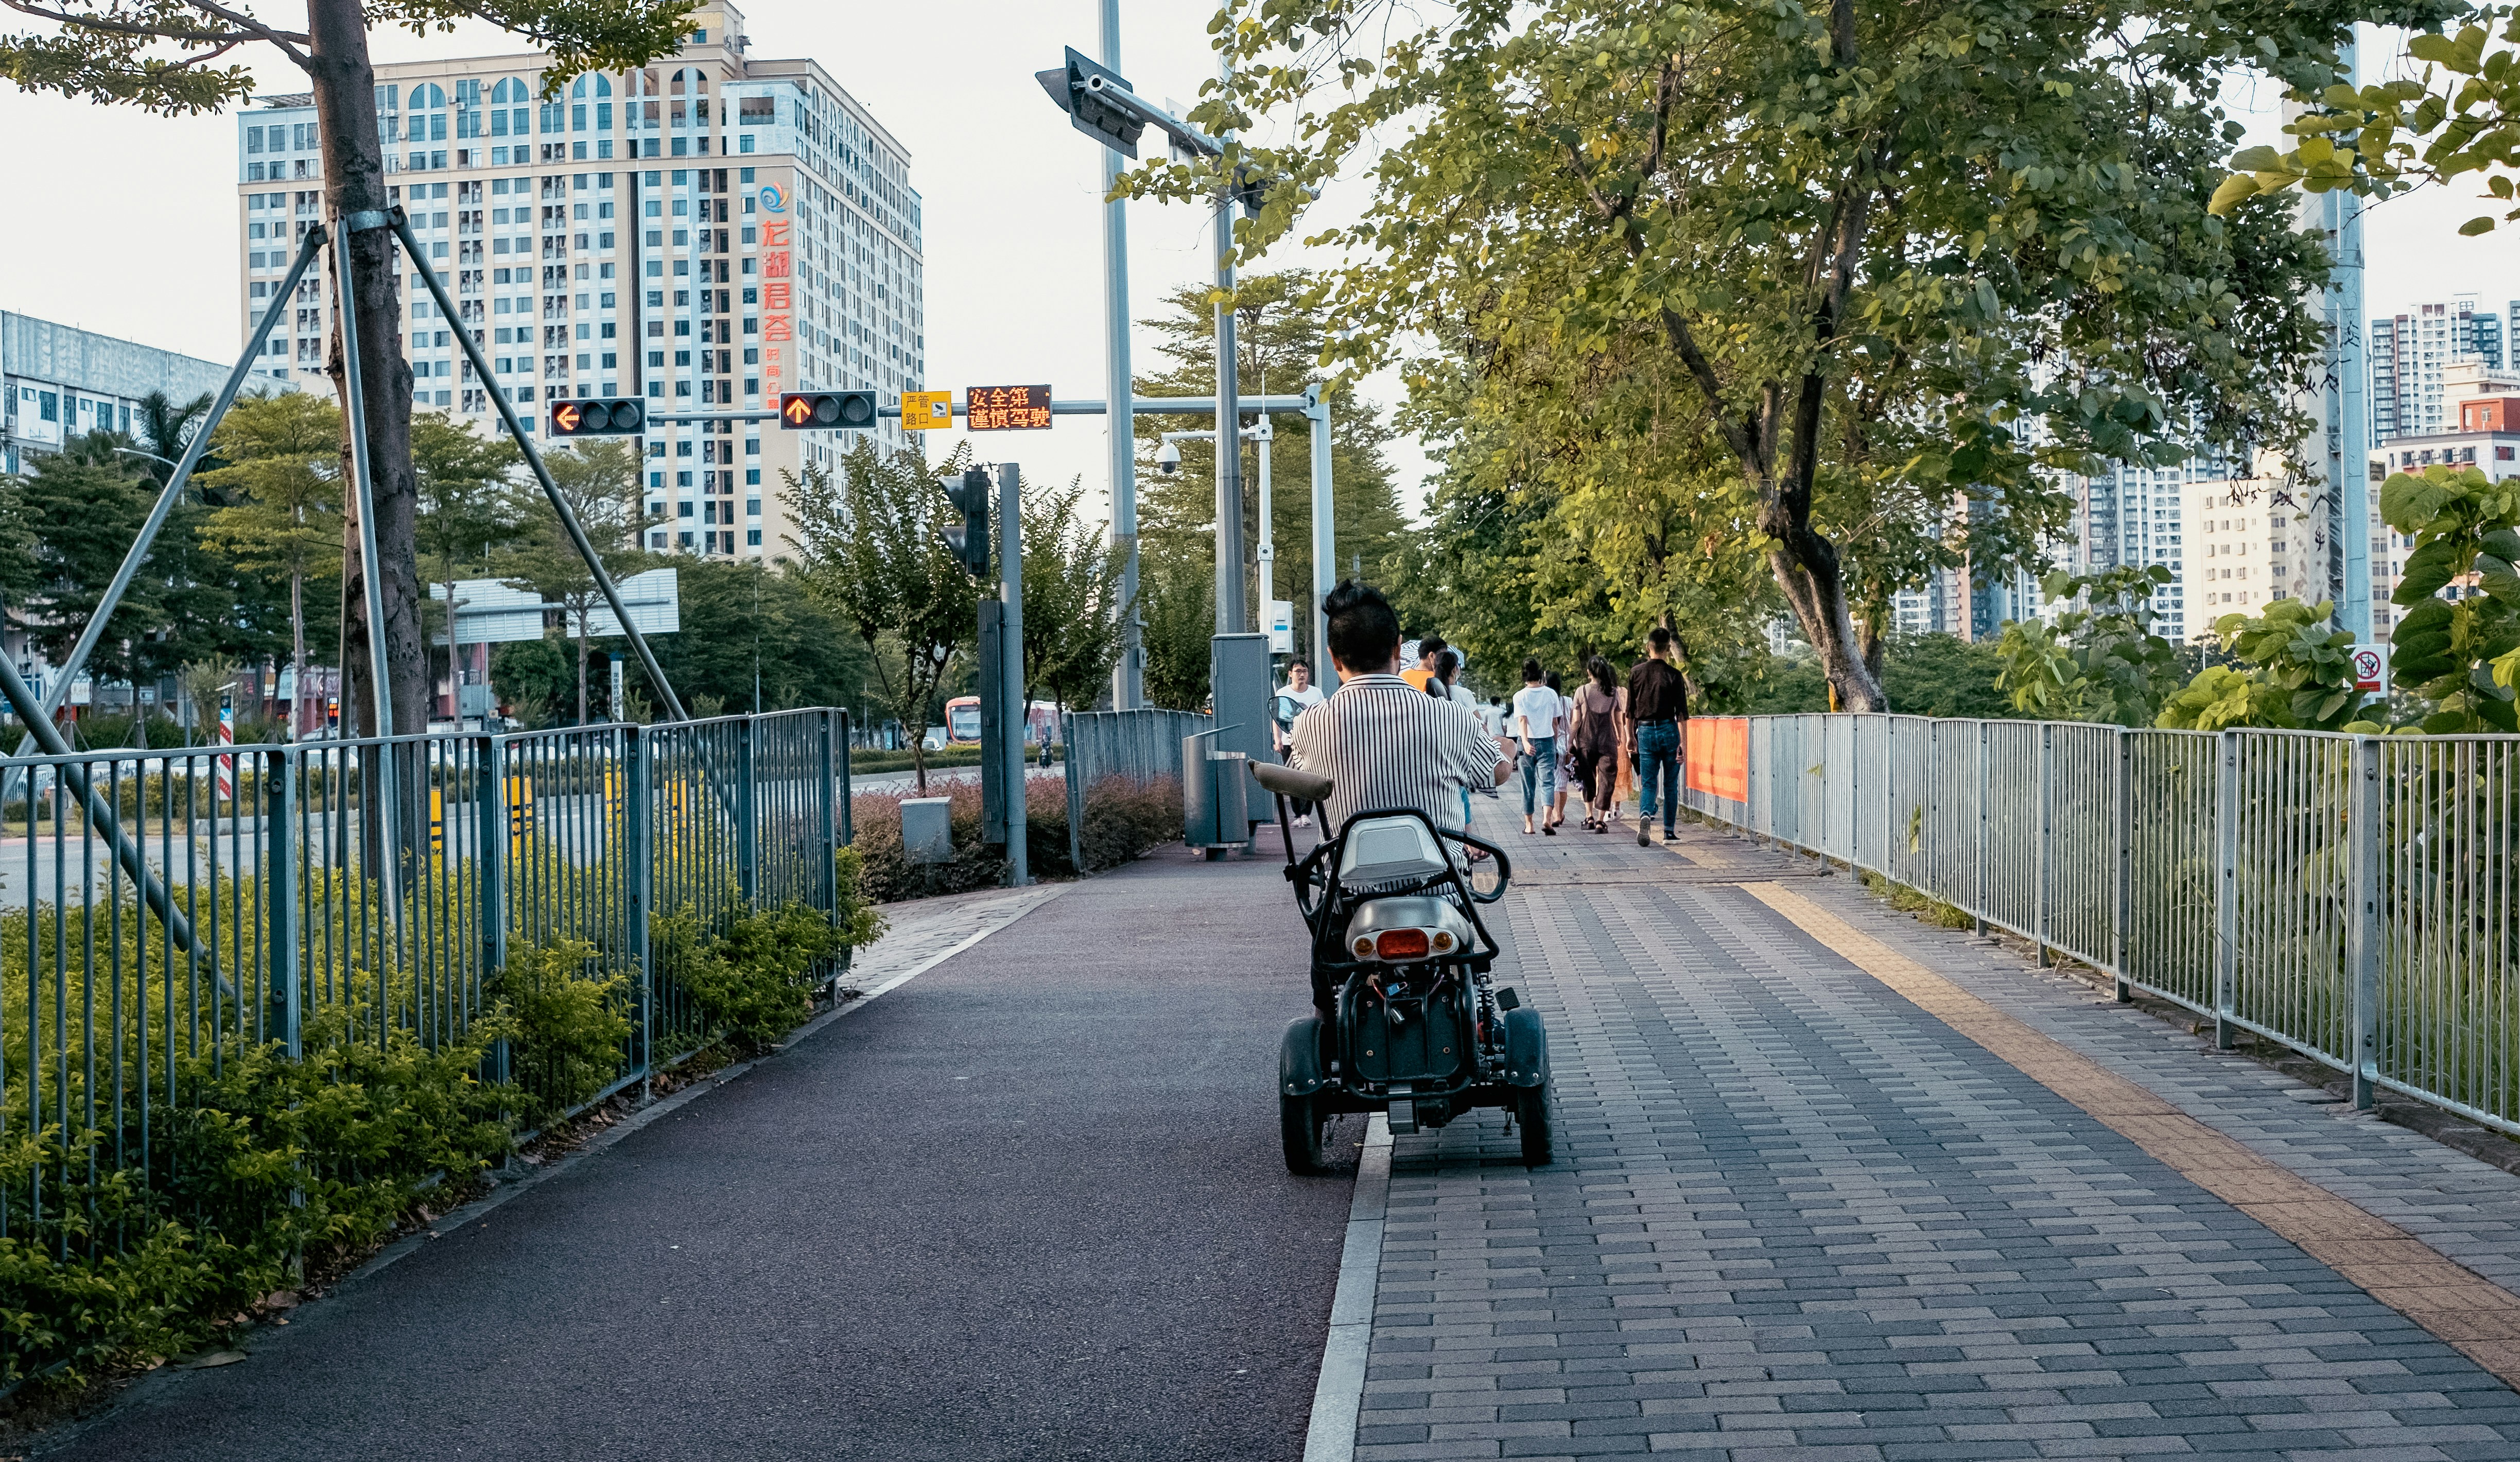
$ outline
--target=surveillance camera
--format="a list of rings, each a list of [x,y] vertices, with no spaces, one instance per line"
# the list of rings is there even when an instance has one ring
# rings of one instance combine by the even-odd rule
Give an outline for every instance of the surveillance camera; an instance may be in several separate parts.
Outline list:
[[[1158,472],[1165,475],[1171,475],[1178,472],[1181,461],[1181,454],[1177,445],[1168,439],[1160,443],[1154,461]]]

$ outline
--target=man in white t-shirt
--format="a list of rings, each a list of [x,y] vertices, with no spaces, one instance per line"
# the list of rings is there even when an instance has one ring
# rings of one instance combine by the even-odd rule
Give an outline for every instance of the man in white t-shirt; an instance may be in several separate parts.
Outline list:
[[[1289,729],[1295,716],[1324,701],[1325,693],[1311,684],[1309,665],[1298,658],[1287,665],[1288,682],[1278,690],[1277,696],[1295,703],[1291,712],[1273,718],[1274,747],[1282,760],[1286,759],[1289,743]],[[1309,827],[1311,803],[1298,800],[1293,805],[1296,825]]]
[[[1524,688],[1513,697],[1512,726],[1526,759],[1522,769],[1526,835],[1538,831],[1554,837],[1558,780],[1558,758],[1567,717],[1564,700],[1545,683],[1545,673],[1538,659],[1527,659],[1523,667]],[[1542,824],[1537,830],[1532,823],[1537,805]]]

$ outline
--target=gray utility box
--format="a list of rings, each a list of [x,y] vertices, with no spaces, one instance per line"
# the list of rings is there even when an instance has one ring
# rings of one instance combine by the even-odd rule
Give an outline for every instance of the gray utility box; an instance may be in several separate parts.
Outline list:
[[[950,820],[951,798],[905,798],[900,803],[902,837],[905,859],[914,864],[946,864],[954,860]]]
[[[1238,753],[1254,761],[1276,759],[1271,732],[1274,686],[1268,634],[1219,634],[1211,638],[1211,679],[1216,751]]]

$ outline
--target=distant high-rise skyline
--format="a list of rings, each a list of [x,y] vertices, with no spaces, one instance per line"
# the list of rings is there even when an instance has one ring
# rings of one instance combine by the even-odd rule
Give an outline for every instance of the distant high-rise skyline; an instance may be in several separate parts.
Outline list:
[[[2454,362],[2477,359],[2498,370],[2502,366],[2505,314],[2484,310],[2477,296],[2461,295],[2445,301],[2421,302],[2408,311],[2370,319],[2368,337],[2371,445],[2375,447],[2395,437],[2437,433],[2447,429],[2442,371]],[[2520,299],[2508,306],[2513,323],[2520,326]]]

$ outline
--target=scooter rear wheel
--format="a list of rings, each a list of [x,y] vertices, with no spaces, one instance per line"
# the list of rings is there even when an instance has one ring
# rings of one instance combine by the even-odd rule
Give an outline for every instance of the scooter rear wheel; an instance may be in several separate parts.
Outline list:
[[[1515,1097],[1514,1116],[1519,1128],[1522,1159],[1528,1166],[1548,1165],[1553,1162],[1553,1137],[1551,1121],[1548,1083],[1519,1089]]]
[[[1282,1143],[1285,1164],[1291,1173],[1306,1175],[1320,1172],[1324,1160],[1324,1140],[1327,1115],[1313,1097],[1281,1095]]]

